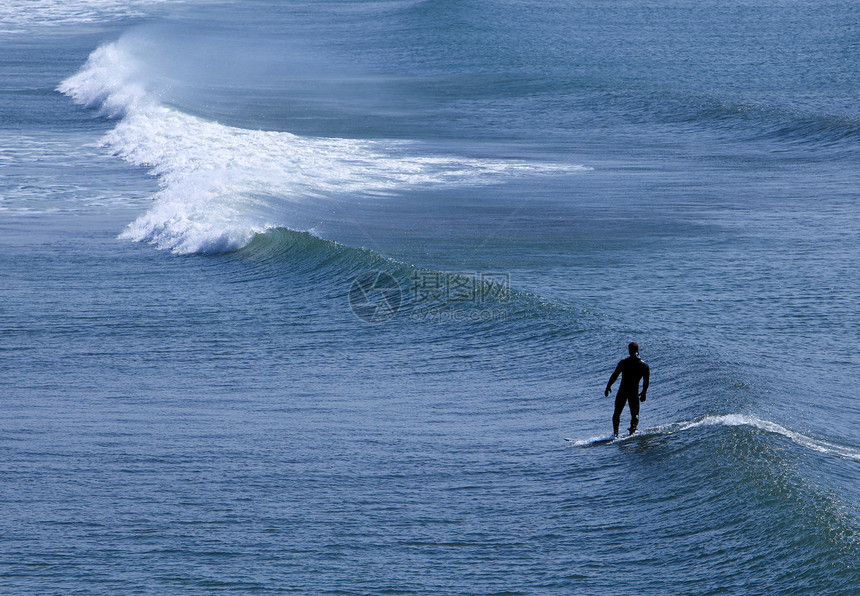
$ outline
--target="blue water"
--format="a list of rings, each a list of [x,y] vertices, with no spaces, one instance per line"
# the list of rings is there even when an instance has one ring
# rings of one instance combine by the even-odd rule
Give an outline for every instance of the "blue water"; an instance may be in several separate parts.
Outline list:
[[[860,211],[859,13],[851,2],[529,2],[525,1],[233,2],[83,1],[8,2],[0,10],[0,396],[0,590],[4,593],[125,593],[292,592],[314,594],[764,593],[855,594],[860,581],[860,414],[856,380],[860,367]],[[653,375],[637,436],[608,442],[612,402],[602,389],[629,341],[637,341]]]

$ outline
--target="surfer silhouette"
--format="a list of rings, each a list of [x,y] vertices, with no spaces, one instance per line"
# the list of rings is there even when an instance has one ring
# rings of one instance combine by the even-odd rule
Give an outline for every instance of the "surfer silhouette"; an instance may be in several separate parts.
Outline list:
[[[630,436],[636,431],[639,419],[640,400],[644,403],[649,383],[650,369],[646,363],[639,358],[639,348],[637,342],[632,342],[627,346],[630,356],[620,361],[611,376],[605,390],[605,397],[609,396],[613,384],[621,374],[621,382],[616,396],[613,422],[614,436],[618,436],[620,417],[625,405],[629,403],[631,418],[631,424],[629,430]],[[643,381],[641,394],[639,390],[639,380]]]

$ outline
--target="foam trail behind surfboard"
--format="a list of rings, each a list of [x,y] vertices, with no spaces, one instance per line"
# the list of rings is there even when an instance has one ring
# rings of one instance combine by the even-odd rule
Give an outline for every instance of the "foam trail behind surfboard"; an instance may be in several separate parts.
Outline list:
[[[571,447],[583,447],[612,442],[616,438],[612,435],[604,435],[600,436],[595,436],[584,439],[565,438]]]

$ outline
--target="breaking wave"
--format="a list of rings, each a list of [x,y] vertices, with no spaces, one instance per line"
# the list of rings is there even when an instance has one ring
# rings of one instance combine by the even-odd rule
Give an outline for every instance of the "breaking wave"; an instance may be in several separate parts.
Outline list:
[[[496,182],[507,176],[566,170],[582,170],[583,166],[421,155],[413,142],[307,137],[280,131],[252,130],[228,126],[182,112],[163,103],[152,67],[138,57],[133,43],[121,39],[95,49],[80,72],[62,82],[57,89],[82,105],[99,110],[100,116],[119,119],[118,125],[103,138],[104,145],[131,164],[148,167],[161,185],[152,208],[129,225],[120,237],[145,242],[179,253],[215,253],[232,251],[247,245],[256,234],[275,228],[305,229],[290,216],[301,206],[305,211],[321,198],[348,201],[359,196],[379,196],[410,188],[451,185],[458,186]]]

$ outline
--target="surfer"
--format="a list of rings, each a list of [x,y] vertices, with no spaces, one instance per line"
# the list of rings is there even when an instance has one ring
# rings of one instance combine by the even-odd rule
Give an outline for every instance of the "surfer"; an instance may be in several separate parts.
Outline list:
[[[650,369],[646,363],[639,358],[639,348],[637,342],[632,342],[627,346],[630,356],[620,361],[611,376],[605,390],[605,397],[609,396],[613,384],[620,374],[622,380],[616,397],[613,418],[614,436],[618,436],[620,417],[626,403],[629,403],[631,418],[630,435],[636,432],[639,418],[639,401],[646,402],[646,395],[649,384]],[[639,390],[639,380],[643,381],[641,394]]]

